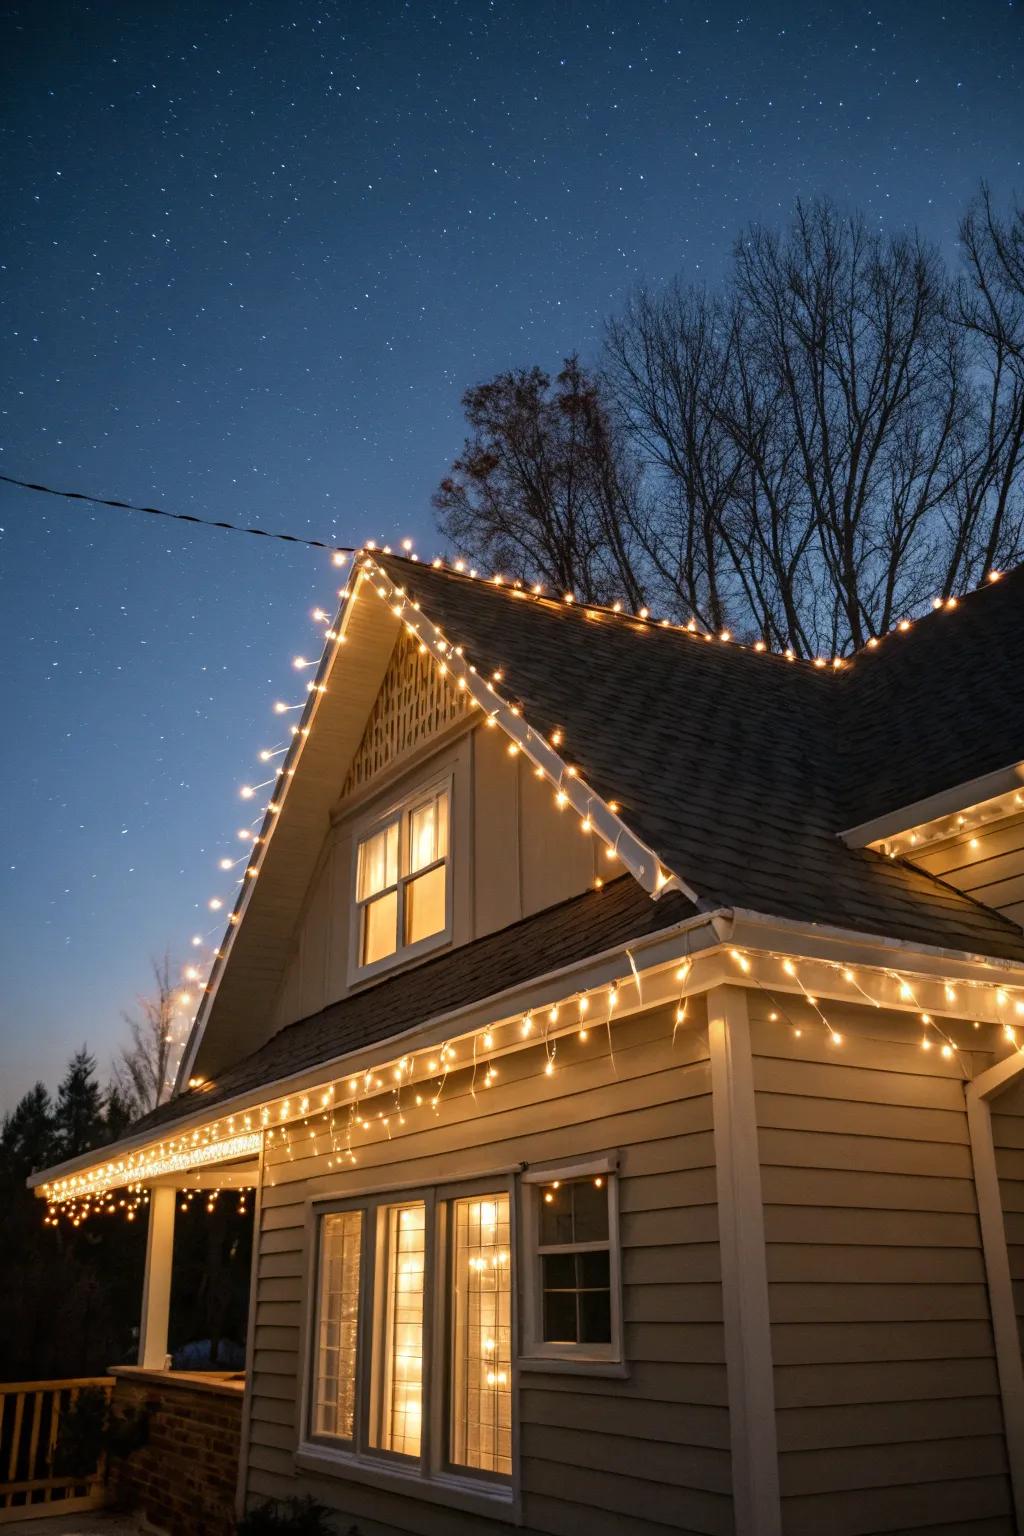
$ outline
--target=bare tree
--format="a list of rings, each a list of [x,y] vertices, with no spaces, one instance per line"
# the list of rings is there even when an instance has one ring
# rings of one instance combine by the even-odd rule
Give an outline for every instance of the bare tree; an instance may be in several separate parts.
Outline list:
[[[961,573],[971,585],[987,571],[1011,562],[1021,554],[1024,511],[1019,493],[1024,463],[1024,210],[1018,207],[1004,220],[994,210],[989,189],[984,185],[961,221],[960,235],[963,269],[951,303],[955,317],[971,342],[971,356],[977,382],[973,416],[958,443],[960,463],[950,507],[944,510],[949,534],[949,555],[944,591],[952,591]]]
[[[138,998],[138,1014],[123,1013],[130,1035],[130,1044],[122,1048],[113,1068],[113,1082],[122,1102],[129,1106],[133,1120],[155,1108],[170,1095],[176,1062],[175,989],[171,981],[171,963],[167,954],[159,961],[153,961],[154,991],[150,996]]]
[[[614,591],[639,604],[643,596],[632,545],[636,519],[631,506],[640,477],[594,382],[571,356],[554,382],[539,368],[509,372],[466,392],[463,403],[471,434],[433,499],[441,529],[457,546],[509,575],[541,580],[558,591],[572,591],[585,600],[600,601]]]
[[[736,244],[732,269],[721,295],[672,283],[659,292],[641,288],[606,329],[603,372],[591,376],[572,357],[555,383],[538,369],[500,375],[463,398],[472,435],[435,498],[441,528],[463,553],[594,601],[613,595],[716,630],[724,627],[806,655],[857,647],[927,601],[974,586],[986,570],[1020,557],[1024,535],[1024,213],[999,218],[984,188],[962,222],[963,274],[954,284],[935,250],[915,235],[885,236],[823,201],[798,205],[786,232],[751,226]]]

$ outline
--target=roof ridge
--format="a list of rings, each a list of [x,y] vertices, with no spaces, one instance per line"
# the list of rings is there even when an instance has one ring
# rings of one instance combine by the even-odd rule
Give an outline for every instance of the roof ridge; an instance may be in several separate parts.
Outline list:
[[[620,603],[608,604],[583,600],[568,592],[561,597],[545,592],[541,583],[530,584],[517,578],[505,578],[497,574],[484,576],[461,559],[449,564],[439,556],[425,562],[409,551],[397,552],[387,546],[380,548],[370,543],[365,549],[374,559],[398,562],[420,571],[429,570],[452,582],[509,594],[555,611],[573,610],[609,618],[635,630],[652,631],[727,645],[732,653],[743,653],[792,665],[795,671],[842,675],[858,660],[880,650],[885,641],[920,630],[921,626],[968,605],[975,608],[980,598],[1003,582],[1013,583],[1024,575],[1024,561],[1006,571],[992,569],[982,584],[965,593],[933,599],[931,609],[915,617],[904,617],[880,636],[873,636],[847,655],[803,657],[790,648],[783,651],[772,650],[763,640],[738,640],[727,627],[717,633],[699,627],[693,619],[685,623],[652,616],[646,608],[631,613]]]

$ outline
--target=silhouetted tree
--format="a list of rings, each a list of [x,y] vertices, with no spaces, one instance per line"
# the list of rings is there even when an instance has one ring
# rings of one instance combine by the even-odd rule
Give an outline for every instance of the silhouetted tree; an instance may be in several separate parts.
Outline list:
[[[929,599],[965,590],[1024,551],[1024,212],[1000,218],[984,188],[961,225],[963,272],[953,281],[936,251],[916,235],[885,236],[822,200],[798,205],[785,232],[754,224],[736,242],[732,266],[720,294],[673,283],[657,292],[641,288],[607,328],[603,372],[596,376],[571,358],[553,388],[539,368],[504,374],[463,397],[472,435],[435,498],[440,528],[461,552],[485,565],[595,601],[618,595],[627,603],[808,653],[856,648]]]
[[[72,1058],[59,1088],[54,1115],[55,1142],[58,1158],[65,1160],[104,1144],[106,1140],[102,1094],[95,1077],[96,1067],[95,1059],[84,1046]]]
[[[122,1102],[128,1107],[132,1120],[153,1109],[169,1096],[173,1083],[174,1025],[174,988],[171,981],[171,962],[166,953],[162,960],[152,962],[155,989],[152,995],[138,998],[139,1015],[123,1014],[130,1033],[130,1044],[122,1048],[114,1065],[114,1080]]]
[[[441,528],[453,542],[508,575],[538,579],[561,592],[572,591],[585,600],[598,601],[620,592],[639,604],[643,596],[634,549],[637,520],[633,504],[639,492],[640,469],[596,382],[572,356],[554,381],[539,368],[510,371],[467,391],[462,400],[471,433],[433,500]]]
[[[54,1110],[49,1093],[40,1081],[22,1097],[13,1110],[4,1117],[0,1134],[0,1158],[4,1171],[11,1180],[24,1182],[30,1173],[51,1163],[55,1140]]]

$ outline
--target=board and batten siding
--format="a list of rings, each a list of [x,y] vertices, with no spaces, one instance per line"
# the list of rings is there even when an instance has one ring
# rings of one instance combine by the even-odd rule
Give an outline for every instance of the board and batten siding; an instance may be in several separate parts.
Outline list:
[[[914,1531],[919,1536],[1014,1536],[1014,1519],[963,1089],[963,1072],[982,1070],[993,1059],[987,1051],[963,1052],[963,1065],[921,1048],[921,1026],[913,1017],[838,1005],[824,1009],[844,1040],[835,1046],[816,1012],[804,1003],[785,1003],[785,1015],[763,994],[751,994],[751,1027],[765,1220],[784,1536],[873,1536]],[[950,1031],[960,1044],[987,1046],[991,1036],[954,1023]]]
[[[362,1536],[465,1536],[501,1526],[500,1521],[295,1468],[297,1405],[306,1384],[299,1349],[305,1290],[303,1243],[307,1203],[313,1197],[352,1195],[377,1185],[418,1187],[524,1161],[537,1165],[616,1150],[619,1155],[625,1351],[630,1370],[627,1380],[523,1371],[517,1380],[523,1530],[555,1536],[669,1536],[728,1536],[733,1528],[708,1046],[704,1011],[699,1004],[673,1043],[673,1011],[661,1008],[627,1018],[613,1029],[614,1060],[604,1030],[594,1024],[585,1043],[572,1036],[559,1044],[557,1074],[545,1077],[543,1046],[530,1046],[502,1060],[496,1086],[471,1096],[466,1072],[448,1079],[439,1120],[427,1109],[411,1112],[389,1142],[374,1136],[359,1146],[359,1166],[331,1170],[324,1145],[295,1139],[291,1156],[272,1153],[268,1159],[258,1241],[251,1426],[246,1489],[249,1501],[309,1492],[357,1524]]]
[[[452,775],[453,947],[498,930],[585,892],[608,868],[599,839],[581,834],[578,816],[557,810],[551,785],[536,778],[531,764],[520,754],[509,756],[505,733],[479,726],[458,736],[441,735],[436,747],[400,778],[388,778],[377,792],[371,780],[348,816],[341,801],[334,826],[327,830],[316,869],[295,924],[290,956],[273,1008],[274,1032],[346,996],[349,990],[349,926],[353,897],[356,829],[365,825],[365,819],[440,774]]]
[[[1015,1084],[991,1101],[992,1136],[999,1181],[1011,1277],[1013,1284],[1017,1320],[1024,1354],[1024,1083],[1018,1079]]]
[[[1024,927],[1024,814],[1003,819],[987,828],[968,829],[961,835],[936,847],[915,853],[911,861],[921,869],[966,893],[975,900],[1000,911],[1013,922]]]

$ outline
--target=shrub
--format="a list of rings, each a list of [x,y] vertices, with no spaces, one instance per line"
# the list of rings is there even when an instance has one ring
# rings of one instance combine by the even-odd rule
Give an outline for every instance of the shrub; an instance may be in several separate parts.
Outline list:
[[[333,1528],[329,1522],[329,1511],[309,1496],[285,1501],[271,1501],[247,1513],[236,1526],[237,1536],[333,1536]],[[359,1536],[353,1527],[348,1536]]]

